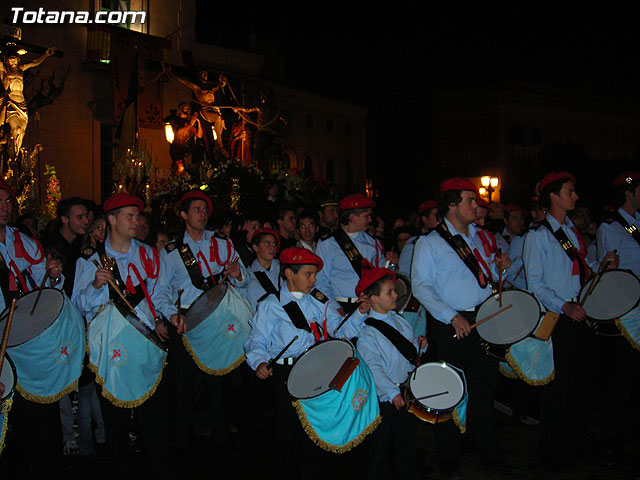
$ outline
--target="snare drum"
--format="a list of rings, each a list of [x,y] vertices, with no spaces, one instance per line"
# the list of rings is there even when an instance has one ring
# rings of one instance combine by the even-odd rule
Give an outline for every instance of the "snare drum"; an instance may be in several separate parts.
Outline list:
[[[214,287],[201,294],[189,308],[185,314],[186,332],[182,337],[184,346],[200,369],[209,375],[223,375],[237,368],[245,360],[244,343],[250,332],[249,321],[253,315],[249,304],[243,296],[239,294],[236,288],[225,283],[218,287]]]
[[[6,353],[0,375],[0,382],[4,385],[5,390],[0,399],[0,455],[2,452],[8,423],[7,418],[12,405],[12,400],[17,380],[16,371],[15,366],[8,354]]]
[[[540,306],[536,298],[528,292],[517,289],[502,291],[502,308],[499,304],[499,294],[494,294],[488,298],[481,304],[476,317],[477,323],[503,309],[508,308],[494,317],[480,325],[476,328],[480,337],[484,340],[487,353],[501,360],[505,360],[505,356],[510,346],[530,335],[538,325],[541,314]]]
[[[457,406],[461,404],[466,396],[466,381],[462,371],[444,362],[430,362],[419,366],[409,377],[402,388],[404,399],[408,406],[408,410],[420,420],[434,424],[441,423],[451,419]]]
[[[39,291],[30,292],[17,299],[7,345],[19,377],[16,388],[21,395],[28,400],[40,403],[52,403],[65,396],[76,387],[82,368],[85,340],[85,322],[76,308],[63,292],[50,288],[43,288],[33,315],[30,313]],[[10,306],[0,315],[0,332],[4,332]]]
[[[343,453],[353,448],[363,441],[365,437],[377,427],[381,420],[373,376],[366,364],[359,356],[352,344],[345,340],[331,339],[316,344],[305,351],[295,362],[287,378],[287,388],[292,397],[297,400],[293,402],[304,429],[311,439],[322,449],[336,453]],[[332,381],[337,377],[343,366],[355,357],[359,363],[339,389],[332,389]]]
[[[156,334],[137,318],[126,319],[110,300],[101,309],[89,325],[87,336],[90,369],[96,374],[96,381],[102,385],[102,395],[118,407],[133,408],[142,404],[154,393],[161,379],[167,351],[153,340]],[[141,327],[147,334],[140,332]]]
[[[597,280],[595,286],[584,302],[583,307],[589,318],[598,321],[612,321],[626,314],[636,307],[640,299],[640,281],[631,271],[616,269],[612,269],[595,276],[584,285],[579,294],[579,301],[582,302],[585,296],[590,289],[593,282]]]

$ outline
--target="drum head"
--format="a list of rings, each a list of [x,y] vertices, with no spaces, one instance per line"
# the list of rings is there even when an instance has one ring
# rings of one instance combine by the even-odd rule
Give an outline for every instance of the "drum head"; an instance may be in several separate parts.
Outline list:
[[[411,283],[409,279],[405,276],[401,274],[397,274],[396,277],[395,290],[398,295],[396,306],[396,312],[403,311],[407,306],[411,298]]]
[[[417,368],[409,377],[409,386],[413,397],[417,399],[423,397],[435,394],[442,393],[443,394],[415,401],[420,405],[428,409],[441,410],[449,410],[454,408],[463,398],[465,391],[464,381],[455,369],[445,363],[437,362],[433,362],[424,364]]]
[[[226,294],[229,285],[225,282],[224,284],[214,286],[199,296],[193,304],[188,309],[185,316],[185,321],[188,332],[197,326],[209,316],[218,306]]]
[[[640,298],[640,281],[634,274],[628,271],[615,269],[607,271],[601,274],[591,294],[587,297],[583,307],[589,317],[596,320],[613,320],[629,312],[637,305]],[[579,297],[581,301],[589,289],[594,280],[593,278],[583,286]]]
[[[38,290],[28,293],[17,299],[11,326],[7,347],[13,347],[22,344],[38,336],[51,325],[55,321],[62,311],[64,304],[64,296],[60,291],[50,288],[43,289],[33,315],[30,314],[38,294]],[[10,309],[9,305],[0,316],[0,331],[3,335]]]
[[[288,375],[287,387],[292,397],[299,399],[313,398],[329,390],[329,385],[344,363],[346,359],[354,356],[354,348],[348,341],[334,339],[319,343],[310,348],[297,359]]]
[[[7,353],[5,356],[2,368],[2,372],[0,372],[0,381],[5,385],[5,391],[0,400],[0,403],[6,399],[11,397],[15,388],[16,382],[16,372],[15,367],[11,359]]]
[[[476,318],[478,322],[510,305],[511,307],[476,328],[481,338],[492,344],[501,345],[509,345],[517,342],[525,338],[535,329],[539,322],[541,314],[540,305],[534,296],[522,290],[513,289],[502,292],[502,307],[499,306],[499,295],[495,294],[485,300],[480,307]]]

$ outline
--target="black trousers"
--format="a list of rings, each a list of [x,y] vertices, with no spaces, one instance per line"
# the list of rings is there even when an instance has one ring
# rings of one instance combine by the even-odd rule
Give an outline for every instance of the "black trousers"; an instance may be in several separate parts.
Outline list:
[[[430,340],[436,347],[439,359],[448,363],[462,370],[465,374],[468,390],[467,421],[467,433],[472,436],[479,451],[489,458],[499,456],[495,427],[494,398],[498,372],[498,361],[486,354],[476,330],[472,330],[470,335],[460,340],[453,338],[455,332],[451,326],[430,318],[429,323]],[[459,431],[453,421],[448,421],[434,425],[440,462],[454,461],[460,453],[459,436]],[[474,322],[474,316],[463,312],[464,317]]]
[[[372,434],[369,440],[369,479],[388,479],[393,477],[390,467],[391,463],[390,455],[392,451],[396,461],[397,478],[410,479],[419,478],[416,462],[416,444],[417,418],[405,409],[397,410],[394,405],[388,402],[379,402],[382,422]]]

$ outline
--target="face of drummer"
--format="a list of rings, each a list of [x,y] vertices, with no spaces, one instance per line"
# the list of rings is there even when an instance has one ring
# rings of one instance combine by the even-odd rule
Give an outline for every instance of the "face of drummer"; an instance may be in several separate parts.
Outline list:
[[[365,208],[361,213],[357,214],[353,213],[349,215],[349,226],[352,227],[352,231],[366,231],[369,225],[372,221],[372,208]]]
[[[197,231],[204,231],[209,217],[208,205],[204,200],[194,199],[190,203],[187,211],[180,211],[180,215],[189,227]]]
[[[524,216],[524,212],[520,211],[509,211],[509,217],[505,221],[505,225],[508,232],[513,235],[518,236],[522,234],[524,230],[525,220]]]
[[[311,292],[316,282],[317,265],[302,265],[296,274],[290,268],[286,268],[284,271],[287,282],[287,288],[292,292],[302,292],[307,294]]]
[[[72,206],[69,211],[69,216],[60,216],[60,221],[76,236],[80,236],[85,234],[89,226],[88,209],[84,204],[78,204]]]
[[[12,199],[10,194],[6,190],[0,189],[0,227],[5,227],[9,222],[11,216],[12,210]]]
[[[464,190],[461,193],[461,201],[456,204],[450,204],[448,214],[447,212],[447,217],[451,217],[461,224],[465,225],[469,225],[477,221],[478,217],[478,206],[476,202],[476,196],[475,192]]]
[[[137,206],[127,206],[121,208],[116,215],[109,214],[107,217],[111,231],[111,235],[117,235],[129,239],[133,239],[136,235],[138,227],[139,209]]]
[[[372,307],[374,311],[385,314],[396,308],[398,295],[395,289],[395,281],[389,279],[382,282],[380,286],[380,295],[371,295],[370,298]]]
[[[252,247],[256,254],[258,258],[264,261],[271,262],[274,258],[277,252],[277,243],[276,238],[272,235],[264,235],[257,244],[253,244]]]
[[[559,194],[552,193],[550,194],[551,206],[566,212],[574,210],[576,203],[579,198],[575,190],[575,186],[573,181],[569,180],[563,183]]]

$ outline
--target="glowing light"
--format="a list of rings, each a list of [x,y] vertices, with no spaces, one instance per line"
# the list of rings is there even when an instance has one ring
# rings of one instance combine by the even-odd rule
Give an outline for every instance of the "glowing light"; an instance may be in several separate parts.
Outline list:
[[[489,186],[491,182],[491,178],[488,176],[484,176],[482,177],[481,178],[481,183],[483,187],[487,187]]]
[[[174,140],[174,134],[173,129],[170,123],[166,122],[164,126],[165,136],[168,143],[172,143]]]
[[[480,187],[479,190],[479,194],[482,195],[486,195],[487,193],[487,191],[485,187]]]
[[[500,180],[496,177],[491,177],[490,182],[492,188],[496,188],[498,186],[498,182]]]

